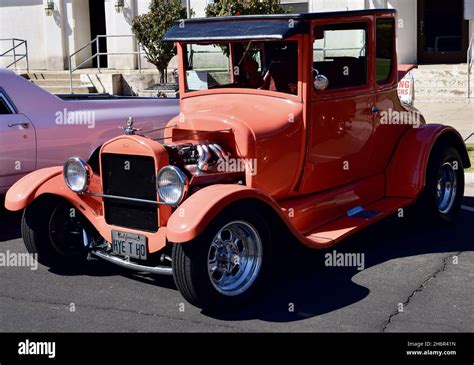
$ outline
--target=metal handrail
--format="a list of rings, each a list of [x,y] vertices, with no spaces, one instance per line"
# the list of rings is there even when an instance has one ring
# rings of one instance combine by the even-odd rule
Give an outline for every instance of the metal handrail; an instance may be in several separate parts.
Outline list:
[[[145,53],[140,51],[140,45],[137,41],[136,44],[138,51],[122,52],[100,52],[99,39],[102,38],[121,38],[128,37],[137,38],[133,35],[99,35],[77,50],[69,56],[69,69],[70,89],[70,93],[73,94],[73,81],[72,76],[73,72],[80,68],[81,66],[95,58],[97,58],[97,69],[99,73],[101,72],[100,61],[100,56],[106,55],[108,56],[123,55],[127,55],[136,54],[139,71],[141,74],[141,55]],[[78,54],[79,52],[92,45],[94,43],[96,43],[96,52],[78,65],[76,65],[73,69],[72,64],[72,58]]]
[[[1,54],[0,53],[0,57],[13,57],[13,62],[12,62],[5,67],[8,68],[14,65],[16,70],[16,67],[17,63],[24,59],[26,60],[26,68],[28,73],[29,71],[29,65],[28,50],[27,41],[22,39],[14,38],[7,38],[3,39],[0,39],[0,41],[11,41],[12,43],[12,47],[6,51]],[[18,54],[16,49],[23,45],[24,45],[25,49],[24,54]],[[14,43],[18,41],[19,43],[17,44]],[[13,55],[8,53],[13,52]]]
[[[468,81],[467,79],[468,94],[468,98],[470,98],[471,91],[470,82],[470,77],[472,69],[473,59],[472,55],[473,45],[474,38],[471,38],[468,49],[467,54],[467,73]]]

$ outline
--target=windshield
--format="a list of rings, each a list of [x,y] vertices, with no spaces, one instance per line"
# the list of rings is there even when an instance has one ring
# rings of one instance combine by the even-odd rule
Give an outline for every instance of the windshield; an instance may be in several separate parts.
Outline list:
[[[222,88],[240,88],[269,90],[297,95],[298,67],[297,41],[270,41],[266,42],[258,41],[204,44],[187,44],[183,47],[184,51],[185,81],[187,92],[192,91]]]

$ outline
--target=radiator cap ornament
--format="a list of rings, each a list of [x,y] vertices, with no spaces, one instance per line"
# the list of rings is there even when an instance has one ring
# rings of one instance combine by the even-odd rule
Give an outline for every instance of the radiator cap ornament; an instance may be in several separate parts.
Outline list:
[[[134,135],[136,131],[140,131],[142,129],[140,128],[133,128],[133,124],[134,122],[132,117],[130,116],[127,121],[126,126],[127,127],[119,127],[124,130],[125,135]]]

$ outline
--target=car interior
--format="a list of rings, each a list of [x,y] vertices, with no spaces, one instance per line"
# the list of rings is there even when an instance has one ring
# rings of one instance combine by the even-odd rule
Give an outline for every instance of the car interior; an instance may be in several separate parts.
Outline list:
[[[362,86],[367,83],[367,74],[366,25],[363,23],[351,23],[347,24],[334,24],[322,27],[316,27],[314,30],[315,41],[313,47],[313,52],[314,58],[313,67],[314,73],[318,73],[325,76],[329,81],[328,89]]]

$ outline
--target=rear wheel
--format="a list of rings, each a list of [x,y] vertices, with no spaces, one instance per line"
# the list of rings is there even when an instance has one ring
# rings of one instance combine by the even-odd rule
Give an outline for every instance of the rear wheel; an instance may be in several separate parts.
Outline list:
[[[430,157],[427,170],[425,188],[421,195],[417,204],[417,214],[426,220],[438,222],[445,222],[449,223],[453,221],[459,213],[461,207],[464,190],[464,174],[462,161],[459,152],[454,147],[442,146],[437,146]]]
[[[81,213],[67,202],[51,196],[42,196],[25,208],[22,219],[21,226],[21,230],[23,239],[28,252],[38,255],[38,261],[46,266],[53,268],[58,267],[66,267],[72,264],[83,262],[87,253],[83,243],[83,234],[82,223],[84,219]]]
[[[251,297],[261,284],[269,268],[271,252],[270,233],[263,216],[248,209],[234,209],[226,212],[219,217],[197,238],[191,242],[173,245],[173,272],[176,285],[186,300],[192,304],[201,308],[215,311],[227,309],[239,304]]]

